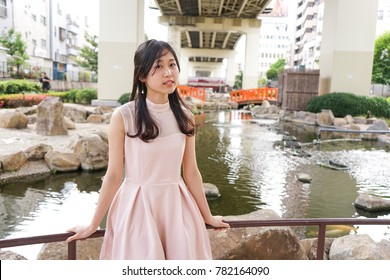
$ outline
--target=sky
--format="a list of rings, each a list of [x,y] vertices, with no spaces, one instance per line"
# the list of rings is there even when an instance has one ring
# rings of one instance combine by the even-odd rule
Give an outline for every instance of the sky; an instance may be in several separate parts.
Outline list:
[[[152,1],[146,0],[145,1],[145,13],[144,17],[145,21],[145,32],[148,36],[149,39],[153,39],[167,41],[167,26],[158,23],[158,18],[161,14],[159,10],[157,9],[150,9],[148,4]]]

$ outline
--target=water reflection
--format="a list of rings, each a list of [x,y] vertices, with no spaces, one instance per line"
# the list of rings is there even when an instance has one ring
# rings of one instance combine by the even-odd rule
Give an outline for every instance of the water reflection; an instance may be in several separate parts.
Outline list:
[[[197,137],[197,150],[198,162],[204,181],[215,184],[219,187],[222,194],[221,200],[210,203],[213,212],[228,215],[244,214],[262,208],[271,208],[281,215],[286,211],[283,202],[286,192],[287,176],[301,160],[286,158],[283,150],[274,147],[275,142],[281,140],[282,136],[276,133],[276,120],[252,120],[250,113],[237,111],[230,112],[219,112],[216,118],[210,117],[202,126]],[[216,144],[215,139],[219,140]]]
[[[23,236],[26,232],[30,235],[35,234],[44,234],[61,232],[67,229],[71,224],[72,219],[85,217],[93,210],[97,192],[100,187],[102,172],[90,173],[80,172],[59,174],[44,178],[27,180],[13,183],[4,184],[0,186],[0,198],[1,202],[0,215],[0,239],[8,235],[17,236]]]

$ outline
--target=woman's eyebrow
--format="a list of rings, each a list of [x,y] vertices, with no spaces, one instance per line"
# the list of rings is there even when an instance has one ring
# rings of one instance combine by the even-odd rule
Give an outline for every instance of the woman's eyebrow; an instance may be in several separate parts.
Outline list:
[[[155,62],[156,63],[162,62],[164,60],[160,59],[156,59]],[[172,59],[169,59],[169,62],[176,61],[174,58],[170,58]]]

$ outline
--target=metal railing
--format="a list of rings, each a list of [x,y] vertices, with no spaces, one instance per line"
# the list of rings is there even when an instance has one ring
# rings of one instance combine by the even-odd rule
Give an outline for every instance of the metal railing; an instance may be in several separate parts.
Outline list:
[[[317,145],[320,145],[321,141],[321,134],[323,131],[332,132],[353,133],[362,134],[385,134],[390,133],[390,130],[359,130],[341,129],[329,127],[320,127],[317,132]]]
[[[323,260],[326,232],[326,227],[329,225],[390,225],[390,219],[364,218],[366,219],[346,218],[312,218],[310,219],[289,219],[267,220],[252,220],[230,221],[226,222],[230,224],[230,228],[256,227],[291,226],[318,226],[317,245],[317,249],[316,260]],[[74,233],[61,233],[59,234],[55,234],[29,237],[6,239],[0,240],[0,248],[30,245],[55,242],[64,241]],[[68,260],[76,260],[76,241],[68,242]],[[97,231],[88,238],[103,237],[105,230],[97,230]],[[213,227],[206,225],[207,229],[212,229]]]
[[[183,99],[188,96],[190,96],[200,100],[205,101],[206,99],[206,93],[204,89],[200,88],[186,86],[182,85],[178,85],[177,87],[179,91],[180,97]]]
[[[265,88],[258,88],[242,90],[231,91],[230,94],[230,101],[233,101],[239,103],[248,103],[258,101],[262,101],[266,100],[271,101],[277,101],[278,95],[278,90],[279,89],[275,88],[263,87]]]

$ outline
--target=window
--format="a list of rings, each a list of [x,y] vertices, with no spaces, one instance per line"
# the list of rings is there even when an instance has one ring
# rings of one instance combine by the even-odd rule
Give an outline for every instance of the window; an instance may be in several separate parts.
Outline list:
[[[35,48],[37,44],[37,43],[36,39],[32,39],[32,43]]]
[[[41,22],[45,27],[46,25],[46,17],[45,16],[41,16]]]
[[[0,17],[5,18],[7,17],[7,9],[6,0],[0,0]]]
[[[66,31],[65,29],[60,27],[59,30],[59,36],[61,41],[64,41],[66,38]]]
[[[44,49],[46,48],[46,40],[45,39],[41,39],[41,48],[45,48]]]
[[[60,4],[61,3],[57,3],[57,11],[58,15],[62,15],[62,10]]]
[[[32,19],[35,21],[37,20],[36,15],[35,14],[31,14]]]
[[[314,57],[314,47],[310,47],[309,50],[309,57]]]
[[[383,14],[384,14],[383,10],[378,10],[378,14],[377,19],[379,20],[383,20]]]

